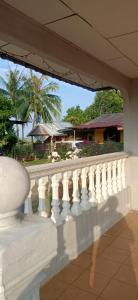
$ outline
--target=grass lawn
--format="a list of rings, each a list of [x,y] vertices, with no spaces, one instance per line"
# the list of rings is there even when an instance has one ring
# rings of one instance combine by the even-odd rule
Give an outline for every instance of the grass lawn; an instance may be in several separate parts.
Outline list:
[[[36,159],[38,160],[28,161],[23,162],[23,165],[26,166],[30,166],[42,164],[49,163],[49,160],[47,159]]]

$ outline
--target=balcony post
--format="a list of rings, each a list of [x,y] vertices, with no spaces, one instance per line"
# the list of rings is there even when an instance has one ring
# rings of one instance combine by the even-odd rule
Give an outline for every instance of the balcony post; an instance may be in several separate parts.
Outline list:
[[[52,221],[58,225],[61,225],[62,223],[62,218],[60,213],[61,209],[60,210],[59,194],[59,182],[61,179],[61,174],[56,174],[52,176],[52,211],[51,211],[52,213],[51,217]]]
[[[38,216],[28,215],[25,216],[20,213],[25,200],[26,199],[30,189],[30,180],[26,169],[14,159],[7,157],[0,157],[0,234],[0,300],[15,300],[19,299],[24,300],[40,300],[39,291],[40,286],[45,279],[46,281],[46,274],[43,273],[44,267],[48,266],[57,254],[57,231],[50,219],[45,219]],[[33,181],[32,179],[30,196],[32,191]],[[51,243],[48,245],[47,241]]]
[[[106,201],[108,197],[107,188],[107,175],[106,177],[107,171],[107,164],[105,163],[103,163],[102,168],[102,197],[104,201]]]
[[[112,194],[112,162],[108,162],[107,165],[107,183],[108,195],[111,196]]]
[[[101,191],[102,193],[101,188],[101,166],[99,163],[96,167],[96,197],[97,203],[100,203],[101,201],[102,194]]]
[[[77,216],[81,214],[80,200],[79,189],[79,180],[80,170],[76,169],[78,170],[74,170],[73,173],[73,178],[72,176],[73,184],[73,204],[71,210],[73,215]]]
[[[32,200],[33,188],[35,184],[35,180],[31,180],[30,185],[30,189],[27,199],[25,200],[24,207],[24,214],[27,215],[32,215],[33,212],[32,207]]]
[[[87,177],[89,169],[88,167],[84,168],[83,167],[81,174],[81,206],[82,210],[88,210],[90,207],[90,203],[88,201],[88,195],[87,182],[87,178],[89,177]]]
[[[113,161],[113,165],[112,170],[113,174],[112,179],[112,186],[114,194],[118,193],[117,192],[117,161],[115,161],[117,160]]]
[[[89,178],[89,202],[91,206],[95,206],[96,204],[96,197],[95,182],[95,176],[96,166],[94,165],[90,167]]]
[[[63,186],[63,190],[62,205],[62,209],[63,207],[61,214],[61,215],[63,219],[64,220],[68,221],[72,217],[71,210],[70,206],[71,206],[70,202],[69,189],[69,179],[71,175],[71,172],[64,172],[63,174],[63,178],[62,182]]]
[[[48,217],[46,210],[46,184],[48,181],[48,177],[46,176],[47,177],[43,177],[38,180],[38,188],[39,200],[38,211],[40,216],[44,217]]]

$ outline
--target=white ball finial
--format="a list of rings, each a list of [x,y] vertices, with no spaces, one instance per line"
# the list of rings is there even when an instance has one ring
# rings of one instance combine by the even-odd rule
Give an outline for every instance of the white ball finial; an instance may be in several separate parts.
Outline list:
[[[29,176],[26,170],[20,163],[13,159],[8,157],[0,157],[0,228],[1,226],[5,226],[8,221],[9,218],[11,223],[11,217],[16,216],[16,215],[28,194],[29,192],[30,187],[30,183]]]

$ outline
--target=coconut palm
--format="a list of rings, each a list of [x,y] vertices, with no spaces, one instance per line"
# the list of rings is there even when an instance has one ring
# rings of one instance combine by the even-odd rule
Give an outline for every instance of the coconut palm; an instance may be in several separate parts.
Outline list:
[[[0,93],[4,94],[11,102],[14,107],[15,111],[15,118],[17,122],[19,116],[18,109],[18,104],[17,104],[21,96],[24,83],[24,79],[23,74],[17,67],[13,70],[9,68],[9,69],[6,75],[6,79],[1,76],[0,77]],[[18,124],[16,124],[16,129],[17,137],[19,140],[19,131]],[[23,100],[23,96],[22,94],[22,98]]]
[[[31,120],[32,124],[32,129],[38,123],[42,121],[45,122],[50,122],[55,118],[59,117],[61,112],[61,102],[60,98],[56,95],[53,93],[58,90],[58,86],[56,83],[52,82],[48,82],[48,77],[43,75],[37,75],[33,72],[31,70],[29,75],[24,81],[23,93],[18,103],[18,111],[20,116],[22,120],[27,122]]]

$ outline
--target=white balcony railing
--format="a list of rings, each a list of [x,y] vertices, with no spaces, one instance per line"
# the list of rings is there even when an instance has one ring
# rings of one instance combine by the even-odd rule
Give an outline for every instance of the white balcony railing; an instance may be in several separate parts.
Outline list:
[[[16,161],[10,158],[4,157],[0,158],[0,180],[1,184],[0,195],[0,245],[1,249],[0,254],[0,300],[23,300],[40,299],[39,294],[39,287],[87,248],[107,230],[131,210],[131,200],[130,179],[128,179],[127,171],[130,175],[130,159],[126,153],[114,153],[75,160],[70,160],[52,164],[40,165],[27,168],[30,178],[30,192],[26,199],[29,188],[29,178],[25,169]],[[19,208],[24,204],[24,218],[19,219],[22,214],[18,214]]]
[[[101,203],[105,201],[110,197],[118,193],[126,187],[125,176],[125,162],[128,155],[124,153],[112,153],[114,154],[109,154],[92,157],[66,161],[55,163],[29,167],[27,169],[30,175],[31,183],[30,192],[25,202],[24,213],[29,215],[36,213],[44,217],[49,217],[58,225],[64,221],[68,221],[73,216],[78,216],[84,211],[88,210],[93,206]]]

